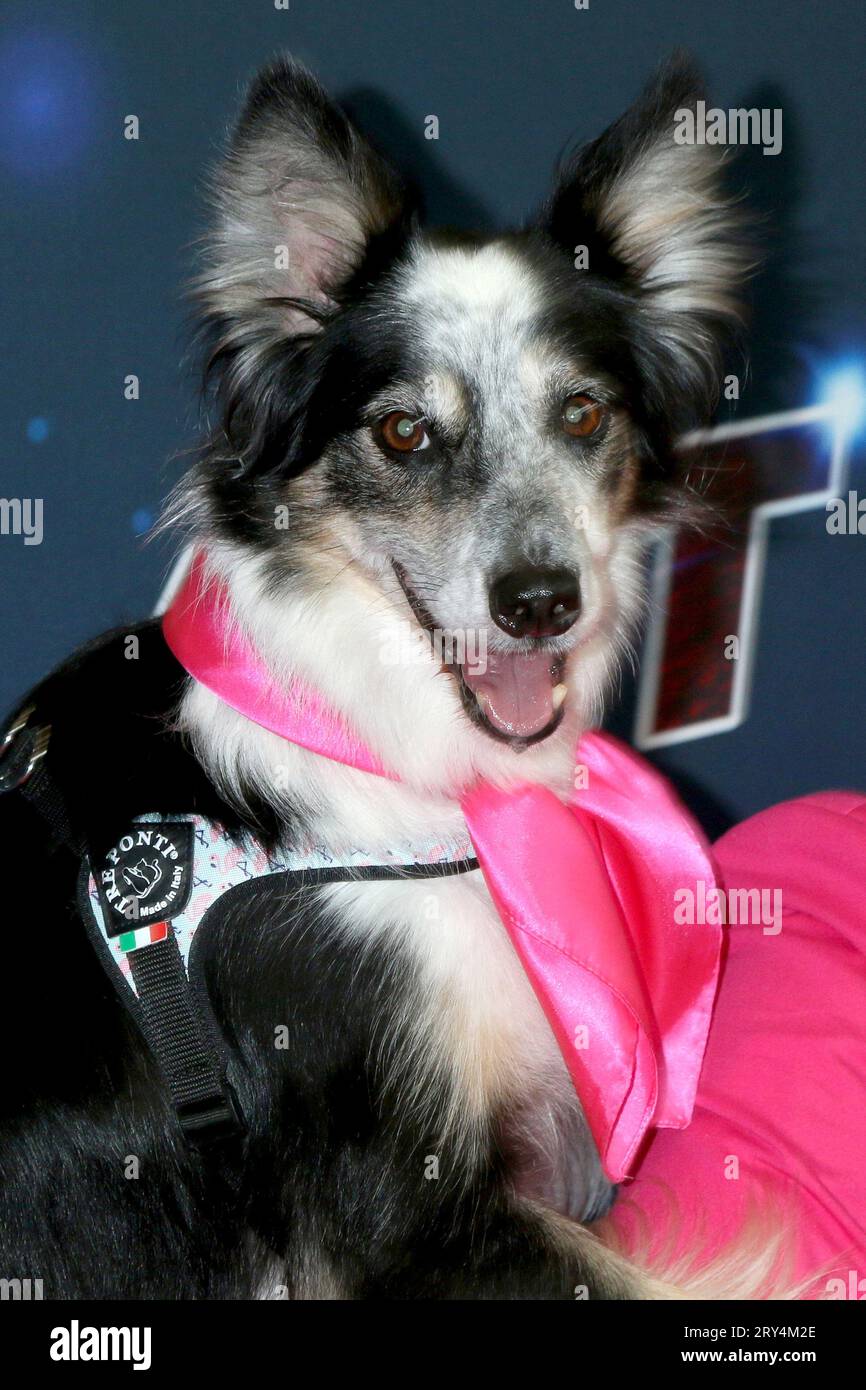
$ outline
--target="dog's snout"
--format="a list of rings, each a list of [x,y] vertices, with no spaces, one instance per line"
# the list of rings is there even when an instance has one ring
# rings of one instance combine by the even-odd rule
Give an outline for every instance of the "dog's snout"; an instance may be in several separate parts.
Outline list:
[[[508,572],[491,585],[489,600],[491,614],[496,625],[514,637],[544,637],[560,635],[569,629],[578,618],[581,606],[579,581],[576,574],[565,568],[541,568],[528,566]]]

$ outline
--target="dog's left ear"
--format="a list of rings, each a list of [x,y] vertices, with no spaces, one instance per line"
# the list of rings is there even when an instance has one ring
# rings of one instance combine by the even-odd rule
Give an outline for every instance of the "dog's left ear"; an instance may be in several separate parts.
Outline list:
[[[542,219],[546,232],[574,258],[579,247],[585,247],[588,273],[616,281],[636,293],[647,333],[680,376],[700,395],[712,396],[718,341],[739,317],[738,289],[750,267],[741,236],[741,219],[724,188],[722,173],[723,152],[715,145],[678,143],[687,125],[682,112],[693,112],[704,88],[688,58],[678,54],[661,70],[636,103],[602,135],[567,161]]]

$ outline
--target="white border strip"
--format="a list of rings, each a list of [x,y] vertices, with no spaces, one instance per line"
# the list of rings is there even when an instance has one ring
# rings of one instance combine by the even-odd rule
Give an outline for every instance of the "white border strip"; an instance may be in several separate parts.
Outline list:
[[[179,590],[192,562],[194,550],[193,545],[188,545],[180,553],[174,562],[164,583],[152,612],[152,616],[157,617],[161,616],[168,608]]]

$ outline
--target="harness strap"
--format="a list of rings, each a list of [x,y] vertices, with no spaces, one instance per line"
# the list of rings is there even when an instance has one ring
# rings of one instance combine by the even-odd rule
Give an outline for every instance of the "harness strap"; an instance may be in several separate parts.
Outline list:
[[[0,743],[0,794],[18,791],[48,825],[57,844],[65,845],[79,856],[84,850],[84,843],[73,831],[64,800],[48,770],[45,758],[50,740],[51,725],[34,723],[35,706],[31,704],[22,709],[15,717]]]
[[[168,923],[168,933],[164,939],[129,953],[129,964],[141,1007],[143,1030],[165,1078],[173,1104],[185,1133],[190,1139],[206,1141],[235,1134],[242,1128],[238,1104],[230,1087],[214,1061],[215,1050],[203,1027],[174,933]]]

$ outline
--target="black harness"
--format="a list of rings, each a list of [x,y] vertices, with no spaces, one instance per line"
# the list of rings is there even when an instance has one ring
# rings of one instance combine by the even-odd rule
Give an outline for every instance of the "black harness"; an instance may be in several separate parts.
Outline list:
[[[153,813],[135,817],[113,847],[95,863],[85,839],[74,832],[62,791],[47,765],[52,726],[40,722],[32,704],[15,717],[0,748],[0,792],[22,796],[50,828],[52,843],[69,848],[79,861],[78,906],[95,951],[158,1064],[180,1125],[188,1139],[200,1147],[244,1133],[242,1109],[227,1078],[228,1056],[203,983],[192,966],[191,947],[199,923],[206,926],[208,908],[226,892],[242,891],[244,884],[268,874],[280,880],[275,886],[288,892],[351,879],[438,878],[479,868],[468,841],[458,846],[427,845],[419,855],[417,846],[395,851],[387,863],[375,862],[362,850],[353,850],[337,860],[325,847],[303,845],[279,855],[268,854],[250,833],[242,842],[202,814],[165,818]]]

